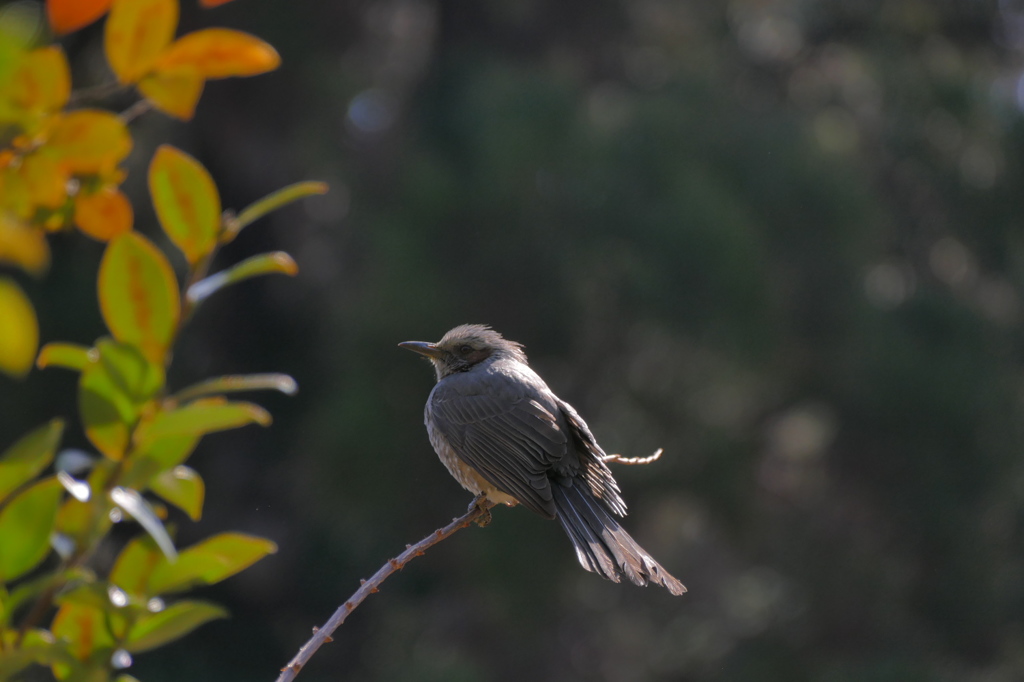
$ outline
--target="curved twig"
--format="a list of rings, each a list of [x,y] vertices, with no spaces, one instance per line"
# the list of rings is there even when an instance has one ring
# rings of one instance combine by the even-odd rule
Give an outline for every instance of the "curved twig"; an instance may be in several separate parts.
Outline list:
[[[361,587],[342,604],[322,627],[314,629],[314,634],[302,647],[293,659],[282,669],[276,682],[291,682],[316,651],[324,644],[333,641],[331,635],[344,621],[349,614],[364,601],[367,596],[378,591],[380,584],[393,573],[401,569],[415,557],[423,555],[427,549],[474,522],[483,523],[489,520],[489,504],[478,499],[465,514],[452,520],[448,525],[435,531],[414,545],[408,545],[405,551],[396,557],[387,561],[370,579],[361,581]]]
[[[615,463],[627,465],[645,465],[657,461],[663,453],[663,449],[660,448],[651,455],[646,457],[636,457],[628,458],[618,454],[607,454],[601,460],[606,463]]]

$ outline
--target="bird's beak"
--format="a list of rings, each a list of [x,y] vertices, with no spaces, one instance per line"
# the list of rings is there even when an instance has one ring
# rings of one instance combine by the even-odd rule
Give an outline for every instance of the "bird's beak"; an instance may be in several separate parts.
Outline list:
[[[434,359],[441,359],[444,352],[433,343],[418,341],[408,341],[397,344],[401,347],[428,357]]]

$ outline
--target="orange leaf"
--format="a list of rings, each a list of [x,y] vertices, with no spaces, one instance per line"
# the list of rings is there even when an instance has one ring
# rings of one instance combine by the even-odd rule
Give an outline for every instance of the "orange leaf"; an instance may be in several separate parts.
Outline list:
[[[48,154],[55,156],[69,172],[106,174],[113,171],[117,164],[126,157],[132,147],[132,140],[123,122],[115,115],[109,112],[98,110],[82,109],[59,116],[51,129],[48,143],[44,147]]]
[[[208,172],[196,159],[169,145],[160,145],[149,167],[148,182],[151,196],[158,219],[165,233],[193,265],[208,255],[216,245],[221,230],[221,201],[215,184]]]
[[[82,232],[90,237],[105,242],[120,234],[131,230],[133,223],[133,211],[130,203],[123,193],[115,187],[105,186],[98,191],[89,195],[79,194],[75,200],[75,223]]]
[[[31,205],[53,209],[57,208],[63,204],[67,196],[67,186],[68,175],[52,157],[41,154],[32,154],[24,159],[20,169],[21,175],[24,180]]]
[[[0,210],[0,262],[8,262],[19,266],[31,274],[40,275],[48,268],[50,261],[50,253],[44,234],[39,230],[28,227],[17,221]]]
[[[157,69],[165,70],[186,65],[196,68],[201,75],[208,79],[256,75],[278,68],[281,59],[273,47],[252,35],[243,32],[221,28],[209,28],[187,34],[173,43],[157,62]]]
[[[148,360],[162,366],[168,349],[174,337],[180,314],[180,303],[178,285],[171,267],[163,253],[148,240],[135,232],[126,232],[109,241],[100,265],[98,280],[98,294],[101,312],[107,327],[118,341],[137,347]]]
[[[95,21],[105,13],[111,4],[111,0],[47,0],[46,7],[50,25],[57,34],[65,34],[82,28]]]
[[[16,72],[10,84],[9,96],[12,103],[19,108],[34,113],[46,113],[62,109],[68,101],[71,87],[70,71],[66,57],[59,46],[51,46],[34,50],[26,55],[20,67]]]
[[[147,73],[172,40],[177,26],[179,9],[177,0],[114,0],[105,28],[104,47],[108,62],[120,83],[134,83]]]
[[[202,92],[205,80],[194,67],[185,66],[167,70],[157,70],[141,79],[137,85],[138,90],[158,109],[181,120],[188,120],[192,118],[197,103]]]
[[[213,8],[225,4],[232,0],[198,0],[201,7],[208,8]]]

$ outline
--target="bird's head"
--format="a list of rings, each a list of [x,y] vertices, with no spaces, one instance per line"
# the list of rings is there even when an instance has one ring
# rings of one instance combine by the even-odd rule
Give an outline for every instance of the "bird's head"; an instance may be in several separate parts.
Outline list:
[[[503,338],[501,334],[484,325],[466,324],[454,328],[446,333],[441,340],[435,343],[416,341],[402,342],[399,346],[426,356],[433,364],[439,381],[454,373],[466,371],[493,357],[507,357],[526,363],[526,357],[521,344]]]

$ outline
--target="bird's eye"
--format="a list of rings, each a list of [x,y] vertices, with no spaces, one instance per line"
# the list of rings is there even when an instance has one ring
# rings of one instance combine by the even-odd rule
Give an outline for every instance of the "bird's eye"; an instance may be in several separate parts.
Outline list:
[[[461,355],[467,355],[473,351],[473,349],[469,344],[465,344],[460,346],[458,350]]]

